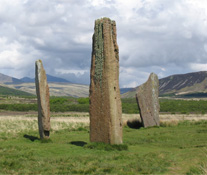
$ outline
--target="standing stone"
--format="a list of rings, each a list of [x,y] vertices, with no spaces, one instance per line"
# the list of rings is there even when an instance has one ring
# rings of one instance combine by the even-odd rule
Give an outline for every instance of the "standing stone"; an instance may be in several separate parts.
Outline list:
[[[122,144],[122,112],[120,96],[119,81],[119,51],[117,43],[116,34],[116,23],[108,18],[103,18],[95,21],[94,33],[93,38],[93,44],[90,79],[91,77],[90,88],[90,142],[102,142],[112,144]]]
[[[158,95],[159,97],[159,81],[157,75],[153,73],[151,73],[147,82],[139,86],[136,96],[138,107],[140,111],[140,116],[144,127],[154,126],[158,126],[160,125],[159,116],[159,111],[160,109]]]
[[[49,92],[49,88],[48,86],[46,74],[41,60],[37,60],[35,65],[35,75],[36,91],[38,102],[38,123],[40,138],[43,139],[47,139],[49,138],[50,130],[50,111],[49,96],[50,98]]]

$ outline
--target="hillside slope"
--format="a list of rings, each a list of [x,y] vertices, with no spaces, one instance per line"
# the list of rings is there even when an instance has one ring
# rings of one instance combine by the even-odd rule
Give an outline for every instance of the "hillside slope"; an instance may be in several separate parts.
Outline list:
[[[190,94],[195,93],[193,94],[200,93],[207,93],[207,71],[202,71],[200,72],[195,72],[191,73],[183,74],[172,75],[165,78],[159,79],[159,91],[160,95],[163,95],[172,94],[176,96],[177,95]],[[122,98],[131,98],[135,97],[136,92],[138,88],[139,87],[137,87],[133,89],[133,90],[126,93],[122,94]]]
[[[19,90],[18,90],[11,88],[7,87],[4,85],[0,85],[0,95],[6,96],[10,95],[11,96],[32,96],[32,94],[30,93]]]
[[[89,93],[89,86],[87,85],[76,84],[66,83],[58,83],[60,82],[54,83],[50,83],[49,81],[48,85],[49,85],[50,96],[64,96],[81,97],[88,97]],[[18,89],[22,91],[24,91],[35,95],[36,94],[36,90],[35,83],[24,83],[20,84],[10,84],[10,87]]]
[[[53,82],[58,83],[56,82],[65,83],[70,83],[68,80],[61,78],[49,75],[48,73],[47,76],[47,82]],[[35,78],[24,77],[20,79],[22,82],[27,83],[31,83],[35,82]]]
[[[15,78],[5,75],[1,73],[0,74],[0,83],[7,84],[14,83],[12,84],[17,83],[22,83],[22,81],[16,78]]]
[[[32,95],[30,94],[36,95],[35,79],[33,78],[25,77],[21,79],[17,79],[0,73],[0,84],[2,84],[2,88],[0,88],[0,95]],[[83,97],[88,97],[89,93],[89,86],[87,85],[77,84],[73,84],[69,82],[69,81],[62,78],[56,77],[47,74],[47,78],[50,89],[50,95],[53,96],[64,96]]]
[[[202,71],[200,72],[196,72],[192,73],[184,74],[173,75],[159,80],[160,86],[159,91],[160,89],[160,94],[167,94],[171,93],[182,94],[192,93],[201,92],[207,92],[207,73],[206,71]]]
[[[207,71],[202,71],[200,72],[196,72],[184,74],[174,75],[169,76],[165,78],[163,78],[159,80],[160,86],[159,90],[161,96],[170,95],[176,95],[174,96],[182,95],[199,94],[201,97],[205,95],[206,97],[207,91]],[[50,89],[50,95],[53,96],[63,96],[84,97],[88,97],[89,93],[89,85],[73,84],[69,82],[64,82],[68,80],[66,80],[59,78],[55,77],[51,77],[49,76],[50,81],[48,81]],[[8,85],[7,87],[27,92],[35,95],[36,93],[35,84],[34,82],[30,82],[26,83],[21,81],[21,80],[1,74],[0,75],[0,83]],[[121,88],[122,98],[128,98],[135,97],[136,92],[138,87],[134,88]],[[32,79],[27,79],[27,77],[25,81],[32,81]],[[59,81],[57,82],[52,82],[54,81]],[[127,93],[122,93],[125,92]]]

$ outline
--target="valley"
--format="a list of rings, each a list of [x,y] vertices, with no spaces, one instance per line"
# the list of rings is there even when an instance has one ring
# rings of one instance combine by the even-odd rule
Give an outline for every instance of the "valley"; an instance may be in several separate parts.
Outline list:
[[[159,79],[159,92],[161,97],[186,98],[202,98],[207,97],[207,71],[202,71],[200,72],[196,72],[184,74],[167,76],[169,77]],[[67,80],[49,75],[48,75],[48,82],[50,89],[50,96],[60,96],[83,97],[88,97],[89,93],[89,85],[80,84],[76,84],[72,83]],[[35,95],[36,95],[36,91],[35,86],[34,79],[29,78],[25,77],[21,79],[17,79],[10,77],[6,75],[0,74],[0,86],[7,88],[15,89],[21,91]],[[122,98],[134,98],[136,94],[138,87],[134,88],[121,88],[120,90]],[[1,95],[1,88],[0,93]]]

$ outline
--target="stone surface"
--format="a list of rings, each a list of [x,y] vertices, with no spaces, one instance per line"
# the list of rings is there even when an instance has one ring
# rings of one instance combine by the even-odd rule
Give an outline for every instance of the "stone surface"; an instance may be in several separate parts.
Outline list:
[[[50,111],[49,96],[50,98],[49,92],[49,88],[48,86],[46,74],[41,60],[37,60],[35,64],[35,75],[36,91],[38,102],[38,123],[40,138],[43,139],[48,139],[50,134]]]
[[[90,142],[102,142],[112,144],[122,144],[122,112],[120,95],[119,82],[119,51],[117,43],[116,34],[116,23],[108,18],[103,18],[95,21],[94,33],[93,38],[93,46],[91,66],[91,70],[90,95]]]
[[[160,125],[159,116],[159,111],[160,109],[158,95],[159,97],[159,81],[157,75],[153,73],[151,73],[147,82],[139,86],[136,96],[137,101],[140,112],[140,114],[144,127],[154,126],[158,126]]]

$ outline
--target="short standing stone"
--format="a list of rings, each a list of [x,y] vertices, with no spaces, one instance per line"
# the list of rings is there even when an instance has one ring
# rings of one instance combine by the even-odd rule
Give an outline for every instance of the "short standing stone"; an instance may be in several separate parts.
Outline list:
[[[49,138],[50,130],[50,111],[49,96],[50,98],[49,92],[49,88],[48,86],[46,74],[41,60],[37,60],[35,65],[35,75],[36,91],[38,102],[38,123],[40,138],[43,139],[47,139]]]
[[[153,73],[151,73],[147,82],[139,86],[136,96],[138,105],[140,112],[140,114],[144,127],[154,126],[158,126],[160,125],[159,116],[159,111],[160,109],[158,95],[159,97],[159,81],[157,75]]]
[[[94,33],[93,38],[93,46],[91,68],[90,96],[90,138],[91,142],[102,142],[112,144],[122,144],[122,112],[120,96],[119,81],[119,51],[116,38],[116,23],[108,18],[103,18],[95,21]]]

